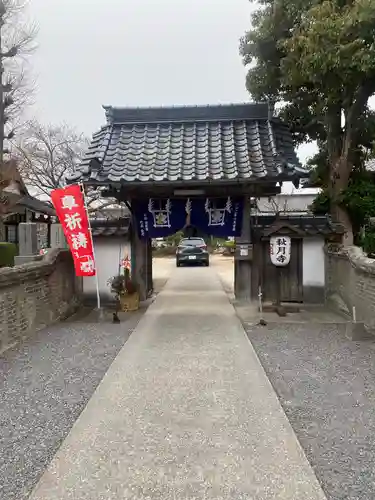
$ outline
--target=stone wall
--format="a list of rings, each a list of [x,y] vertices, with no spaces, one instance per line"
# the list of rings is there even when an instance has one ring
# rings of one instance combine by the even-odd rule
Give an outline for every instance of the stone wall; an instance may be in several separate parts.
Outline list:
[[[82,279],[76,278],[70,251],[54,249],[48,252],[46,256],[37,261],[10,268],[0,269],[0,352],[7,347],[30,335],[34,332],[74,313],[80,304],[82,293]]]
[[[326,299],[329,304],[342,311],[348,313],[351,317],[353,314],[353,307],[355,307],[356,320],[364,323],[367,329],[375,334],[375,260],[367,257],[359,247],[348,247],[338,250],[326,247]]]

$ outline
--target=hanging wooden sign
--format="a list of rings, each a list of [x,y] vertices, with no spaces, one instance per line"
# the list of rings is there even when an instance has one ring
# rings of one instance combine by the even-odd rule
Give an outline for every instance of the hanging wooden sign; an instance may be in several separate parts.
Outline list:
[[[287,266],[289,264],[291,256],[291,239],[289,236],[285,236],[272,236],[270,239],[270,256],[272,264],[279,267]]]

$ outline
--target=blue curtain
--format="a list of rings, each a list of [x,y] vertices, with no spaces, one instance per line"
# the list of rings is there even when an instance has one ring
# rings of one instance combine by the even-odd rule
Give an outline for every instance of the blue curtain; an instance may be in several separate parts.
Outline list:
[[[189,224],[195,226],[202,232],[209,236],[222,237],[222,238],[240,236],[242,228],[243,208],[243,198],[226,197],[228,198],[187,198],[151,199],[144,201],[136,201],[131,204],[136,218],[138,235],[142,238],[151,238],[166,237],[179,231]]]

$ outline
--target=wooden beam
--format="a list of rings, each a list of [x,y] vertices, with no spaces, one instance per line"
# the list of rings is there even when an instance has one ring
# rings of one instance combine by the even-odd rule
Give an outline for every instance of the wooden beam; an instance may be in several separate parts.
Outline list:
[[[133,199],[144,200],[151,198],[178,198],[174,194],[177,188],[190,189],[197,189],[197,184],[192,185],[188,183],[175,185],[174,183],[167,184],[149,184],[149,183],[134,185],[129,184],[129,186],[108,185],[108,188],[102,192],[102,196],[107,198],[110,197],[115,198],[122,203]],[[234,197],[248,196],[250,197],[273,196],[281,192],[281,188],[274,182],[265,181],[264,183],[249,184],[245,183],[219,183],[203,184],[198,188],[204,191],[204,195],[196,196],[201,198],[210,197],[225,197],[229,196]]]

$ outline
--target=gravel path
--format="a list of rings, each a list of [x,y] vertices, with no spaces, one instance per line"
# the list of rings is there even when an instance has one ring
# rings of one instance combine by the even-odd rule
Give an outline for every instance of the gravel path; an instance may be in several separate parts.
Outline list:
[[[27,498],[47,465],[66,436],[117,354],[126,341],[142,315],[141,311],[119,325],[109,324],[96,324],[81,322],[62,324],[43,330],[21,345],[0,355],[0,500],[22,500]]]
[[[289,419],[322,485],[329,500],[373,500],[375,496],[375,340],[358,343],[347,340],[342,332],[336,326],[308,325],[289,325],[258,327],[245,326],[249,337],[279,397]]]

